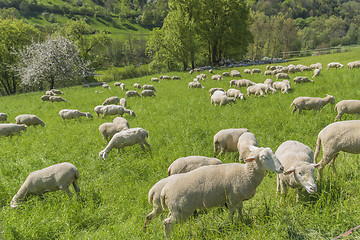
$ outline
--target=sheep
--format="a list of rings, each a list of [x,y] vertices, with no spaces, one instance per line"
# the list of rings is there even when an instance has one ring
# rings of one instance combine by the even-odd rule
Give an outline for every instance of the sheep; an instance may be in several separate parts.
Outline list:
[[[19,135],[21,131],[26,131],[27,127],[25,124],[21,124],[7,123],[4,123],[0,124],[0,137],[3,136],[11,136],[18,133]]]
[[[201,156],[189,156],[185,157],[182,157],[175,160],[168,168],[168,176],[170,176],[176,174],[189,172],[202,166],[211,165],[215,165],[222,164],[222,161],[216,158],[213,158]]]
[[[260,69],[256,68],[255,68],[251,70],[251,75],[255,74],[253,73],[257,73],[261,74],[262,72]]]
[[[104,123],[99,126],[99,130],[103,137],[103,140],[107,141],[112,138],[114,134],[120,132],[129,128],[129,125],[124,124],[110,123]]]
[[[166,80],[164,79],[169,80],[171,79],[170,76],[166,75],[163,75],[159,77],[161,80]]]
[[[119,102],[120,105],[125,108],[127,107],[127,100],[125,98],[121,98]]]
[[[256,137],[253,133],[249,132],[243,132],[238,139],[237,145],[237,149],[239,153],[239,162],[241,162],[248,158],[250,151],[249,147],[252,146],[258,147],[258,142]]]
[[[312,71],[312,68],[311,67],[302,65],[300,68],[300,70],[301,72],[306,71]]]
[[[233,77],[240,77],[241,78],[242,77],[241,73],[237,70],[233,70],[230,72],[230,76]]]
[[[103,90],[104,89],[109,89],[110,91],[111,88],[108,84],[104,83],[102,85]]]
[[[264,82],[264,84],[268,86],[269,87],[273,88],[273,83],[272,79],[266,79]]]
[[[212,74],[213,73],[213,69],[209,69],[209,73]]]
[[[214,146],[214,156],[215,158],[218,154],[218,150],[220,149],[220,155],[224,155],[227,152],[234,152],[238,151],[237,146],[239,137],[244,133],[249,131],[248,129],[244,128],[233,128],[231,129],[225,129],[221,130],[217,133],[214,136],[213,144]]]
[[[48,95],[44,95],[42,96],[41,97],[42,101],[44,102],[45,101],[49,101],[50,100],[50,96]]]
[[[175,80],[181,80],[181,77],[177,76],[174,76],[170,79]]]
[[[176,223],[185,221],[197,209],[205,209],[217,206],[227,205],[230,211],[230,219],[233,220],[234,213],[238,210],[238,218],[242,217],[242,211],[243,201],[250,199],[255,195],[256,189],[260,184],[265,176],[265,171],[268,170],[278,173],[283,172],[283,167],[270,148],[263,148],[251,147],[251,153],[245,164],[233,163],[204,166],[189,172],[178,175],[170,180],[163,188],[160,195],[161,204],[163,209],[169,208],[169,213],[168,218],[163,221],[164,224],[165,236],[169,238],[173,225]]]
[[[315,169],[321,165],[319,164],[314,164],[314,153],[309,147],[298,141],[291,140],[283,143],[279,146],[275,153],[276,156],[284,167],[284,174],[277,174],[277,193],[281,192],[282,195],[286,196],[288,186],[294,188],[298,190],[296,198],[296,202],[299,202],[301,190],[305,189],[309,194],[313,194],[317,191],[317,187],[315,182],[314,173]],[[281,203],[281,197],[280,200]]]
[[[125,85],[126,84],[122,83],[120,85],[121,90],[125,91],[123,90],[125,90]]]
[[[159,78],[153,77],[151,79],[152,82],[160,82]]]
[[[141,93],[142,97],[155,96],[156,96],[153,90],[143,90]]]
[[[323,156],[319,164],[320,164],[318,173],[317,180],[321,180],[323,168],[330,162],[333,168],[334,173],[336,172],[334,162],[340,151],[355,154],[360,154],[360,137],[359,133],[360,125],[360,120],[350,120],[348,121],[343,121],[331,123],[319,132],[316,144],[315,155],[314,154],[315,164],[320,151],[322,145],[323,151]]]
[[[67,193],[71,198],[72,194],[69,189],[69,185],[72,184],[77,194],[81,191],[78,185],[79,174],[79,170],[72,164],[67,162],[62,163],[56,164],[40,170],[35,171],[29,174],[25,181],[22,185],[19,190],[14,196],[11,201],[10,205],[12,208],[16,208],[20,201],[25,201],[27,197],[32,194],[42,196],[46,192],[51,192],[61,190]]]
[[[144,144],[149,148],[147,149],[151,150],[150,146],[147,142],[145,138],[149,137],[148,136],[148,134],[145,129],[139,128],[130,128],[114,134],[114,136],[113,136],[108,144],[105,149],[99,152],[99,157],[104,159],[105,160],[106,159],[109,152],[114,148],[118,149],[118,152],[126,146],[131,146],[139,143],[143,151],[144,149],[145,151]]]
[[[241,79],[239,80],[231,80],[230,83],[230,87],[234,85],[239,88],[243,87],[247,87],[250,86],[255,85],[255,83],[249,80],[245,79]]]
[[[213,95],[211,97],[211,104],[216,106],[218,103],[220,106],[224,106],[232,102],[233,103],[237,102],[235,97],[228,97],[225,92],[219,91],[215,91]]]
[[[117,104],[119,104],[120,100],[118,97],[114,96],[112,97],[110,97],[105,100],[102,105]]]
[[[224,77],[230,77],[230,73],[228,72],[223,72],[222,75]]]
[[[276,76],[276,80],[283,79],[291,79],[288,74],[284,73],[277,73]]]
[[[267,70],[264,72],[264,76],[273,75],[273,71],[269,70]]]
[[[214,92],[219,91],[225,92],[226,91],[222,88],[212,88],[209,90],[210,96],[214,94]]]
[[[335,104],[335,100],[334,96],[329,95],[327,94],[328,95],[324,98],[312,97],[299,97],[295,99],[294,100],[291,105],[293,108],[292,113],[296,111],[297,108],[299,115],[303,109],[306,110],[314,110],[314,111],[322,109],[324,106],[330,102],[331,104]]]
[[[219,81],[223,79],[224,78],[220,75],[213,75],[212,78],[212,80],[216,80]]]
[[[55,102],[67,102],[67,100],[59,96],[50,96],[49,99],[52,103]]]
[[[249,69],[244,69],[244,73],[247,74],[251,74],[251,70]]]
[[[79,110],[73,109],[63,109],[59,111],[59,115],[63,120],[68,119],[73,119],[77,118],[81,116],[84,116],[88,118],[93,118],[93,116],[88,112],[80,112]]]
[[[315,64],[311,64],[310,67],[312,69],[317,69],[321,70],[323,67],[321,63],[317,63]]]
[[[125,118],[121,117],[117,117],[113,119],[113,123],[120,125],[124,125],[128,128],[129,128],[129,124],[127,120]]]
[[[314,71],[314,75],[311,77],[313,78],[320,75],[320,69],[315,69]]]
[[[190,89],[196,88],[200,88],[204,89],[204,88],[199,82],[193,81],[194,82],[189,82],[188,84],[188,88],[192,88]]]
[[[351,114],[357,114],[356,120],[357,118],[358,120],[360,113],[360,100],[342,100],[335,105],[335,111],[336,109],[338,113],[334,121],[339,120],[340,120],[344,113]]]
[[[51,89],[51,90],[53,93],[63,95],[64,93],[57,89]]]
[[[332,62],[327,65],[327,70],[329,70],[331,68],[336,68],[336,69],[344,67],[345,66],[338,62]]]
[[[295,84],[300,83],[313,82],[313,80],[311,80],[306,77],[300,76],[298,76],[294,78],[293,81]]]
[[[25,114],[21,115],[19,115],[15,118],[15,122],[18,124],[25,124],[27,126],[33,126],[40,125],[44,127],[46,125],[40,118],[35,115]]]
[[[8,118],[7,114],[3,113],[0,113],[0,122],[6,122],[7,120],[7,116]]]
[[[259,95],[260,96],[264,96],[264,91],[259,87],[261,86],[255,85],[251,86],[250,85],[247,89],[247,96],[251,96],[249,95],[254,94],[255,96]]]
[[[189,74],[191,74],[195,71],[191,69],[189,72]]]
[[[233,97],[238,98],[244,100],[245,100],[245,98],[244,94],[241,93],[240,90],[234,89],[228,89],[227,94],[229,97]]]
[[[140,84],[138,83],[134,83],[133,87],[136,88],[140,88],[138,89],[142,88]]]
[[[145,90],[151,90],[156,91],[155,87],[152,85],[144,85],[141,87]]]
[[[360,68],[360,61],[356,61],[354,62],[349,62],[347,65],[348,69],[359,68]]]
[[[139,93],[136,91],[130,90],[126,92],[126,96],[129,97],[137,96],[140,97]]]
[[[200,80],[204,80],[203,81],[207,78],[207,75],[205,74],[200,74],[196,76],[196,79]]]
[[[291,91],[291,87],[290,82],[288,80],[285,80],[281,81],[277,81],[273,83],[273,85],[274,89],[279,90],[283,93],[287,93]],[[288,81],[289,83],[285,82],[283,81]]]
[[[115,82],[114,85],[115,87],[118,86],[120,87],[121,82]]]
[[[101,110],[103,106],[104,108],[104,105],[99,105],[94,108],[94,112],[97,113],[97,116],[98,118],[101,113],[102,115],[102,111]]]
[[[135,117],[136,116],[134,112],[123,107],[118,105],[107,105],[103,107],[102,107],[100,111],[103,113],[103,119],[108,115],[119,115],[123,116],[124,113],[128,113],[129,114],[133,117]]]
[[[55,96],[58,94],[56,94],[52,91],[46,91],[46,93],[45,94],[49,96]]]

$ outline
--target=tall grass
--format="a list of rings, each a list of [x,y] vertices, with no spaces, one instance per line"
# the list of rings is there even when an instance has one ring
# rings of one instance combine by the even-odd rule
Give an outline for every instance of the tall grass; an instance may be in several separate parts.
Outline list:
[[[304,111],[300,114],[291,114],[291,101],[299,96],[325,97],[326,93],[334,95],[337,102],[344,99],[359,99],[360,91],[358,87],[360,69],[349,70],[345,69],[322,70],[320,76],[314,79],[315,83],[293,85],[293,92],[288,94],[275,93],[266,97],[250,97],[235,104],[222,107],[211,106],[208,90],[212,87],[229,88],[229,78],[219,82],[208,79],[202,83],[206,89],[188,89],[187,85],[195,76],[182,72],[167,73],[181,76],[181,81],[166,80],[154,84],[157,90],[155,98],[128,98],[128,108],[135,111],[136,118],[125,115],[131,127],[142,127],[148,131],[152,152],[141,150],[139,146],[128,147],[120,154],[113,150],[105,161],[98,158],[98,154],[106,145],[98,130],[99,124],[112,121],[113,117],[62,121],[58,114],[61,109],[66,108],[93,112],[93,108],[111,96],[125,97],[125,92],[113,87],[109,90],[75,87],[62,89],[68,102],[57,103],[41,102],[41,92],[0,97],[0,111],[8,114],[11,123],[18,114],[35,114],[46,123],[46,127],[30,127],[23,134],[0,139],[0,238],[9,239],[164,239],[161,218],[154,219],[149,225],[146,233],[142,232],[143,219],[153,209],[147,202],[147,192],[157,181],[167,176],[167,168],[176,158],[192,155],[213,156],[213,136],[220,130],[226,128],[247,128],[257,136],[260,146],[270,147],[275,151],[280,144],[287,140],[297,140],[315,149],[317,135],[321,129],[334,121],[336,113],[332,106],[328,105],[318,112]],[[279,198],[276,194],[276,174],[268,173],[253,198],[244,203],[244,217],[243,221],[229,222],[228,209],[219,207],[204,212],[175,227],[172,239],[327,239],[338,235],[359,224],[360,209],[359,182],[360,163],[358,155],[340,153],[337,162],[337,175],[333,176],[329,167],[325,167],[323,180],[318,183],[318,193],[310,196],[304,195],[299,203],[295,203],[295,191],[291,190],[283,203],[279,205]],[[34,196],[15,210],[10,208],[9,203],[29,173],[56,163],[65,161],[73,163],[80,170],[81,197],[69,199],[62,191],[45,194],[44,199]],[[358,59],[360,50],[349,52],[294,60],[288,63],[309,65],[320,61],[326,69],[326,64],[332,61],[344,63]],[[152,76],[125,80],[126,88],[131,89],[134,82],[142,84],[149,83]],[[227,153],[221,160],[227,163],[237,161],[237,153]],[[242,76],[258,83],[266,80],[263,75]],[[313,72],[302,72],[291,76],[305,75],[311,78]],[[355,119],[355,116],[345,115],[343,120]],[[221,73],[232,69],[221,69],[214,72]],[[360,236],[357,231],[350,236],[355,238]],[[260,66],[261,70],[265,71],[265,66]],[[242,72],[244,68],[237,68]]]

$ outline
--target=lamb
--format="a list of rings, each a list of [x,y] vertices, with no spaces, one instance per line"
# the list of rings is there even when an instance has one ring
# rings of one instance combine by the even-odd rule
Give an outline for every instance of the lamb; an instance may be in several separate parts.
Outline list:
[[[46,124],[39,118],[35,115],[25,114],[21,115],[19,115],[15,118],[15,122],[18,124],[25,124],[27,126],[33,126],[40,125],[44,127]]]
[[[51,89],[51,90],[53,93],[63,95],[64,93],[57,89]]]
[[[104,105],[99,105],[94,108],[94,112],[97,113],[97,117],[99,117],[100,114],[104,114],[103,113],[101,110],[103,106],[104,108]]]
[[[77,194],[81,191],[78,185],[79,173],[78,169],[72,164],[67,162],[56,164],[40,170],[35,171],[29,174],[25,181],[22,185],[19,190],[14,196],[11,201],[10,205],[12,208],[16,208],[20,201],[25,201],[27,197],[32,194],[42,196],[46,192],[50,192],[54,191],[61,190],[67,193],[71,198],[72,194],[69,189],[69,185],[72,184]]]
[[[155,96],[156,96],[153,90],[144,90],[141,92],[142,96],[142,97]]]
[[[214,94],[214,92],[219,91],[221,91],[225,93],[225,90],[222,88],[212,88],[209,90],[210,96]]]
[[[140,88],[138,89],[142,88],[140,84],[138,83],[134,83],[133,87],[134,85],[134,88]]]
[[[55,102],[67,102],[67,100],[59,96],[50,96],[49,99],[52,103]]]
[[[314,110],[314,111],[322,109],[327,103],[335,104],[335,100],[334,96],[329,95],[327,94],[328,95],[324,98],[312,97],[299,97],[295,99],[294,100],[291,105],[293,108],[292,113],[298,110],[299,115],[303,109],[306,110]]]
[[[131,146],[139,143],[143,151],[145,149],[143,145],[145,144],[151,151],[150,145],[147,142],[145,138],[147,138],[148,134],[144,129],[140,128],[130,128],[117,133],[113,136],[108,144],[105,149],[99,152],[99,157],[104,159],[105,160],[106,159],[109,152],[114,148],[118,149],[118,152],[126,146]]]
[[[19,135],[21,131],[26,131],[27,127],[25,124],[21,124],[7,123],[2,123],[4,124],[0,124],[0,137],[3,136],[11,136],[18,133]]]
[[[55,96],[58,94],[56,94],[52,91],[46,91],[46,93],[45,94],[49,96]]]
[[[298,202],[300,198],[301,189],[305,189],[309,194],[313,194],[317,191],[317,187],[315,181],[314,174],[315,168],[319,167],[320,164],[314,164],[314,154],[312,150],[307,146],[300,142],[291,140],[285,142],[280,145],[275,153],[276,157],[279,159],[285,170],[283,174],[277,174],[277,193],[281,192],[285,197],[287,193],[287,187],[289,186],[298,190],[296,198],[296,202]]]
[[[314,158],[316,164],[317,162],[316,160],[320,152],[322,145],[323,151],[323,155],[322,160],[318,163],[320,164],[317,179],[320,180],[322,176],[323,169],[330,161],[333,168],[335,174],[335,160],[339,153],[341,151],[354,154],[360,154],[360,136],[359,132],[360,126],[360,120],[350,120],[348,121],[343,121],[331,123],[319,132],[316,144],[316,148]]]
[[[129,128],[129,125],[124,124],[110,123],[104,123],[99,126],[99,130],[103,137],[103,140],[107,141],[113,137],[116,133],[120,132]]]
[[[103,89],[109,89],[110,90],[111,89],[109,85],[105,83],[103,83],[102,86]]]
[[[284,73],[277,73],[276,76],[276,80],[283,79],[291,79],[288,74]]]
[[[3,113],[0,113],[0,122],[6,122],[7,120],[7,116],[8,118],[7,114]]]
[[[212,80],[216,80],[219,81],[223,79],[224,78],[220,75],[213,75],[212,78]]]
[[[130,90],[126,92],[126,96],[129,97],[137,96],[140,97],[140,94],[136,91]]]
[[[204,89],[204,88],[199,82],[193,81],[194,82],[189,82],[188,84],[188,88],[192,88],[190,89],[196,88],[200,88]]]
[[[230,103],[234,103],[236,102],[236,98],[234,97],[228,97],[225,92],[219,91],[215,91],[213,95],[211,97],[211,104],[216,106],[217,104],[221,106],[224,106]]]
[[[238,137],[237,149],[239,153],[239,162],[241,162],[248,158],[249,154],[250,156],[250,151],[249,147],[252,146],[258,147],[258,142],[256,137],[253,133],[249,132],[243,132],[245,133],[241,134],[239,138]]]
[[[277,90],[279,90],[283,93],[287,93],[291,91],[291,86],[289,81],[288,80],[285,80],[281,81],[277,81],[273,83],[273,87]],[[286,82],[284,81],[288,81],[288,83]]]
[[[320,75],[320,69],[315,69],[314,71],[314,75],[312,76],[313,78]]]
[[[151,79],[152,82],[160,82],[159,78],[153,77]]]
[[[295,84],[298,83],[314,82],[312,81],[314,80],[311,80],[306,77],[300,76],[298,76],[293,79],[293,80]]]
[[[233,128],[231,129],[225,129],[221,130],[217,133],[214,136],[213,145],[214,143],[214,156],[215,158],[218,154],[218,150],[220,149],[220,155],[223,155],[227,152],[234,152],[238,151],[237,146],[239,137],[244,133],[249,131],[248,129],[244,128]]]
[[[176,174],[189,172],[202,166],[211,165],[215,165],[222,164],[222,161],[216,158],[213,158],[201,156],[190,156],[186,157],[182,157],[175,160],[168,168],[168,176],[170,176]]]
[[[141,87],[145,90],[151,90],[156,91],[155,87],[152,85],[144,85]]]
[[[121,98],[119,102],[120,105],[125,108],[127,107],[127,100],[125,98]]]
[[[331,68],[336,68],[336,69],[344,67],[345,66],[338,62],[332,62],[327,65],[327,70],[329,70]]]
[[[261,74],[262,72],[260,69],[256,68],[255,68],[251,70],[251,75],[255,74],[253,73],[257,73]]]
[[[338,113],[336,117],[335,116],[335,121],[337,120],[341,120],[341,118],[345,113],[350,114],[357,114],[356,120],[357,118],[358,120],[360,113],[360,100],[342,100],[335,105],[335,111],[336,109]]]
[[[110,97],[105,100],[102,105],[117,104],[119,104],[120,100],[118,97],[114,96],[112,97]]]
[[[240,77],[241,78],[242,77],[241,73],[237,70],[233,70],[230,72],[230,76],[233,77]]]
[[[48,95],[44,95],[42,96],[41,97],[42,101],[44,102],[45,101],[49,101],[50,100],[50,96]]]
[[[79,110],[73,109],[63,109],[59,111],[59,115],[63,120],[68,119],[73,119],[77,118],[81,116],[84,116],[88,118],[93,118],[93,116],[88,112],[80,112]]]
[[[129,110],[121,106],[117,105],[108,105],[103,107],[102,107],[100,111],[103,113],[103,117],[101,118],[104,118],[108,115],[118,115],[123,116],[124,113],[128,113],[129,114],[133,117],[135,117],[136,116],[134,112],[135,111]]]
[[[232,221],[236,210],[240,219],[242,212],[243,201],[251,198],[256,194],[256,189],[262,181],[265,176],[265,171],[268,170],[278,173],[283,172],[283,167],[270,148],[263,148],[251,147],[251,153],[245,164],[233,163],[205,166],[199,168],[189,172],[181,174],[168,181],[168,182],[163,188],[160,195],[161,203],[163,209],[169,208],[169,213],[168,218],[163,221],[164,225],[165,235],[169,238],[173,225],[176,223],[185,221],[197,209],[204,209],[219,206],[227,205],[230,211],[230,217]]]
[[[245,98],[244,94],[241,93],[240,90],[234,89],[228,89],[227,94],[229,97],[233,97],[245,100]]]

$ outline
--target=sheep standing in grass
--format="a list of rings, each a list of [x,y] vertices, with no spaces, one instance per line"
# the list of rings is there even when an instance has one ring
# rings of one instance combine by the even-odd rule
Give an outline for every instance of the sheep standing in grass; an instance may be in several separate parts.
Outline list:
[[[113,137],[116,133],[120,132],[129,128],[128,125],[124,124],[108,123],[104,123],[99,126],[99,130],[103,137],[103,140],[107,141]]]
[[[183,222],[191,216],[196,209],[205,209],[217,206],[222,206],[226,204],[230,212],[230,219],[233,220],[234,213],[238,211],[238,218],[242,217],[242,213],[243,201],[248,200],[254,196],[257,188],[265,177],[266,170],[272,171],[278,173],[283,172],[283,167],[270,148],[263,148],[251,147],[251,153],[246,161],[246,164],[234,163],[204,166],[189,172],[178,175],[170,180],[163,188],[160,195],[161,203],[163,209],[169,208],[169,213],[168,218],[163,221],[164,225],[165,234],[168,238],[175,223]]]
[[[122,83],[120,85],[121,90],[125,91],[123,90],[125,90],[125,85],[126,84]]]
[[[257,147],[258,145],[257,139],[255,135],[253,133],[249,132],[243,132],[245,133],[241,134],[238,140],[237,147],[237,149],[239,153],[239,162],[241,162],[245,160],[249,155],[250,154],[250,150],[249,148],[250,146],[254,146]]]
[[[174,76],[170,79],[175,80],[181,80],[181,77],[177,76]]]
[[[300,83],[313,82],[313,80],[311,80],[306,77],[300,76],[298,76],[294,78],[293,81],[295,84]]]
[[[331,68],[336,68],[336,69],[344,67],[345,66],[338,62],[332,62],[327,65],[327,70],[329,70]]]
[[[152,82],[160,82],[159,78],[153,77],[151,79]]]
[[[273,83],[272,79],[266,79],[264,82],[264,84],[271,88],[273,88]]]
[[[228,72],[223,72],[222,75],[224,77],[230,77],[230,73]]]
[[[142,97],[156,96],[153,90],[143,90],[141,93]]]
[[[217,133],[214,136],[214,142],[213,140],[214,148],[214,156],[215,158],[218,154],[219,149],[220,151],[220,155],[224,155],[227,152],[234,152],[238,151],[237,145],[238,143],[239,138],[243,133],[248,132],[249,132],[249,130],[245,128],[234,128],[232,129],[225,129],[221,130]]]
[[[347,65],[348,69],[359,68],[360,68],[360,61],[356,61],[354,62],[349,62]]]
[[[133,117],[135,117],[135,113],[131,110],[129,110],[121,106],[117,105],[108,105],[101,108],[101,112],[103,113],[103,117],[101,118],[105,118],[108,115],[118,115],[123,116],[124,113],[128,113],[129,114]]]
[[[121,98],[119,102],[120,105],[125,108],[127,107],[127,100],[125,98]]]
[[[281,81],[277,81],[273,83],[273,85],[274,89],[279,90],[283,93],[287,93],[291,91],[291,87],[289,82],[289,84],[283,81],[286,81],[284,80],[282,81],[280,82]]]
[[[284,73],[277,73],[276,76],[276,80],[283,79],[291,79],[288,74]]]
[[[113,123],[120,125],[123,125],[127,127],[128,128],[129,128],[129,124],[127,120],[125,118],[121,117],[117,117],[113,119]]]
[[[256,68],[255,68],[251,70],[251,75],[253,75],[255,73],[261,74],[262,72],[260,69]]]
[[[240,77],[241,78],[242,77],[241,73],[237,70],[233,70],[230,72],[230,76],[233,77]]]
[[[59,96],[50,96],[49,98],[50,102],[53,102],[51,103],[56,102],[67,102],[67,100]]]
[[[228,97],[225,92],[220,91],[216,91],[212,94],[211,99],[211,104],[216,106],[217,105],[224,106],[230,103],[234,103],[236,102],[236,98],[234,97]]]
[[[312,150],[307,146],[297,141],[290,140],[285,142],[280,145],[275,153],[276,157],[279,159],[285,170],[284,174],[277,174],[277,191],[286,196],[288,186],[297,189],[298,191],[296,198],[297,203],[300,198],[300,193],[304,188],[309,194],[313,194],[317,191],[317,187],[315,181],[314,173],[315,169],[320,165],[318,164],[314,164],[314,154]]]
[[[255,85],[255,83],[249,80],[245,79],[242,79],[238,80],[231,80],[230,83],[230,87],[234,85],[239,88],[243,87],[247,87]]]
[[[104,105],[99,105],[95,107],[94,110],[94,111],[97,115],[98,118],[101,113],[102,115],[102,111],[101,110],[103,106],[104,108]]]
[[[212,80],[216,80],[219,81],[223,79],[224,78],[220,75],[213,75],[212,78]]]
[[[44,102],[45,101],[49,101],[50,100],[50,96],[48,95],[44,95],[42,96],[41,97],[42,101]]]
[[[228,89],[227,94],[229,97],[233,97],[238,98],[244,100],[245,98],[244,94],[241,93],[240,90],[234,89]]]
[[[225,93],[225,90],[222,88],[212,88],[209,90],[210,96],[212,95],[217,91],[221,91]]]
[[[3,136],[11,136],[18,133],[19,135],[21,131],[26,131],[27,127],[25,124],[21,124],[7,123],[2,123],[4,124],[0,124],[0,137]]]
[[[17,208],[19,201],[25,200],[31,194],[42,196],[46,192],[50,192],[54,191],[61,190],[65,192],[71,197],[72,195],[69,189],[69,185],[72,184],[76,192],[77,193],[81,192],[77,182],[79,178],[79,171],[73,164],[66,162],[63,163],[59,163],[43,169],[35,171],[29,174],[25,181],[18,191],[12,199],[10,205],[13,208]]]
[[[58,94],[56,94],[52,91],[46,91],[46,93],[45,94],[49,96],[55,96]]]
[[[192,88],[190,89],[197,88],[203,88],[201,89],[205,88],[198,82],[194,81],[193,82],[189,82],[188,84],[188,88]]]
[[[320,75],[320,69],[315,69],[314,71],[314,75],[311,77],[313,78]]]
[[[143,151],[144,149],[145,151],[144,144],[151,150],[149,145],[146,140],[148,136],[148,134],[144,129],[140,128],[130,128],[117,133],[113,136],[108,144],[104,150],[100,151],[99,156],[105,160],[106,159],[109,152],[114,148],[118,149],[118,152],[126,146],[130,146],[134,145],[138,143],[141,147]]]
[[[102,83],[102,88],[105,89],[109,89],[110,90],[111,89],[109,85],[105,83],[103,85]]]
[[[316,144],[315,157],[314,155],[315,163],[320,152],[322,145],[323,151],[323,155],[322,160],[318,163],[320,164],[317,179],[320,180],[322,176],[322,172],[324,167],[330,162],[333,168],[334,174],[336,172],[335,167],[335,161],[340,151],[355,154],[360,154],[360,136],[359,132],[360,126],[360,120],[350,120],[348,121],[343,121],[331,123],[319,132]]]
[[[312,97],[299,97],[295,99],[294,100],[291,105],[293,108],[292,113],[298,110],[299,115],[300,114],[302,110],[314,110],[314,111],[322,109],[327,103],[335,104],[335,100],[334,96],[329,95],[327,94],[328,95],[324,98]]]
[[[211,165],[215,165],[222,164],[222,161],[216,158],[213,158],[201,156],[189,156],[187,157],[182,157],[175,160],[168,168],[168,176],[176,174],[189,172],[202,166]]]
[[[312,69],[317,69],[321,70],[323,67],[321,63],[317,63],[315,64],[311,64],[310,67]]]
[[[110,97],[105,100],[102,105],[117,104],[119,104],[120,100],[118,97],[114,96],[112,97]]]
[[[244,69],[244,73],[247,74],[251,74],[251,70],[249,69]]]
[[[35,115],[25,114],[21,115],[19,115],[15,118],[15,122],[18,124],[25,124],[27,126],[33,126],[40,125],[44,127],[46,125],[40,118]]]
[[[0,113],[0,122],[6,122],[7,120],[7,116],[8,118],[7,114],[3,113]]]
[[[120,87],[121,82],[115,82],[114,85],[115,87],[118,86]]]
[[[136,91],[130,90],[126,92],[126,96],[129,97],[137,96],[140,97],[140,94]]]
[[[335,121],[337,120],[341,120],[341,118],[345,113],[350,114],[357,114],[356,120],[357,118],[358,120],[360,113],[360,100],[342,100],[335,105],[335,111],[336,109],[338,113],[336,117],[335,116]]]
[[[63,95],[64,93],[57,89],[51,89],[52,92],[56,94]]]
[[[133,87],[134,85],[134,88],[140,88],[138,89],[142,88],[140,84],[138,83],[134,83]]]
[[[81,116],[84,116],[88,118],[93,118],[93,116],[88,112],[80,112],[79,110],[73,109],[63,109],[59,111],[59,115],[63,120],[68,119],[73,119],[77,118]]]

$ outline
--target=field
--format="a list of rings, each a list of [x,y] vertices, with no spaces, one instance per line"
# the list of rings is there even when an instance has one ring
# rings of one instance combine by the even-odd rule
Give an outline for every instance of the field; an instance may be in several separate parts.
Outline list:
[[[260,146],[272,148],[274,152],[281,143],[287,140],[296,140],[310,146],[314,151],[318,132],[333,121],[336,115],[333,105],[326,105],[320,112],[304,111],[300,114],[292,114],[290,104],[297,96],[325,97],[326,93],[335,96],[336,102],[345,99],[359,99],[360,69],[325,69],[329,62],[338,61],[345,65],[350,61],[359,60],[360,48],[355,48],[348,52],[292,60],[281,65],[322,63],[324,67],[320,76],[314,79],[314,83],[292,85],[293,92],[286,94],[277,93],[262,97],[251,96],[232,105],[215,107],[210,104],[209,88],[214,87],[229,88],[229,78],[219,82],[208,79],[202,83],[206,89],[188,89],[187,85],[195,76],[185,72],[173,72],[167,74],[181,76],[181,81],[165,80],[154,84],[157,90],[157,96],[152,98],[128,98],[128,108],[135,111],[136,118],[124,114],[131,127],[141,127],[147,130],[152,151],[142,151],[139,145],[128,147],[120,155],[113,149],[106,160],[99,159],[98,154],[106,145],[98,130],[100,124],[112,121],[113,117],[63,121],[57,113],[63,108],[74,109],[95,114],[92,109],[111,96],[125,97],[125,92],[114,86],[110,89],[73,87],[61,89],[68,102],[54,103],[40,101],[41,92],[0,97],[0,111],[8,114],[11,123],[18,114],[35,114],[46,123],[46,127],[30,127],[21,135],[0,138],[0,239],[164,239],[162,220],[167,213],[149,223],[146,234],[142,230],[144,218],[153,208],[147,201],[148,190],[158,181],[167,176],[167,168],[176,158],[193,155],[213,156],[213,137],[219,130],[229,128],[247,128],[256,135]],[[334,176],[329,166],[325,166],[324,177],[321,182],[317,182],[319,192],[310,196],[304,195],[299,203],[295,202],[296,191],[290,190],[285,202],[279,204],[279,197],[276,193],[276,173],[268,173],[252,199],[244,202],[244,217],[242,221],[229,222],[228,211],[225,207],[214,208],[203,212],[183,223],[177,224],[172,235],[172,239],[327,239],[335,237],[360,224],[360,163],[358,155],[340,153],[336,162],[338,175]],[[46,193],[43,199],[33,195],[17,209],[10,208],[10,201],[30,172],[64,161],[73,163],[80,171],[81,196],[70,199],[64,192]],[[128,89],[133,89],[133,83],[150,84],[150,76],[123,81]],[[228,163],[237,161],[238,153],[227,153],[221,160]],[[242,76],[255,82],[263,82],[266,78],[262,75]],[[292,74],[291,77],[304,75],[311,78],[312,72]],[[355,115],[344,115],[343,120],[355,119]],[[360,238],[360,233],[355,231],[349,238]],[[232,69],[221,69],[214,72],[221,73]],[[254,66],[266,70],[263,66]],[[245,68],[236,68],[242,72]],[[241,92],[247,93],[244,87]]]

